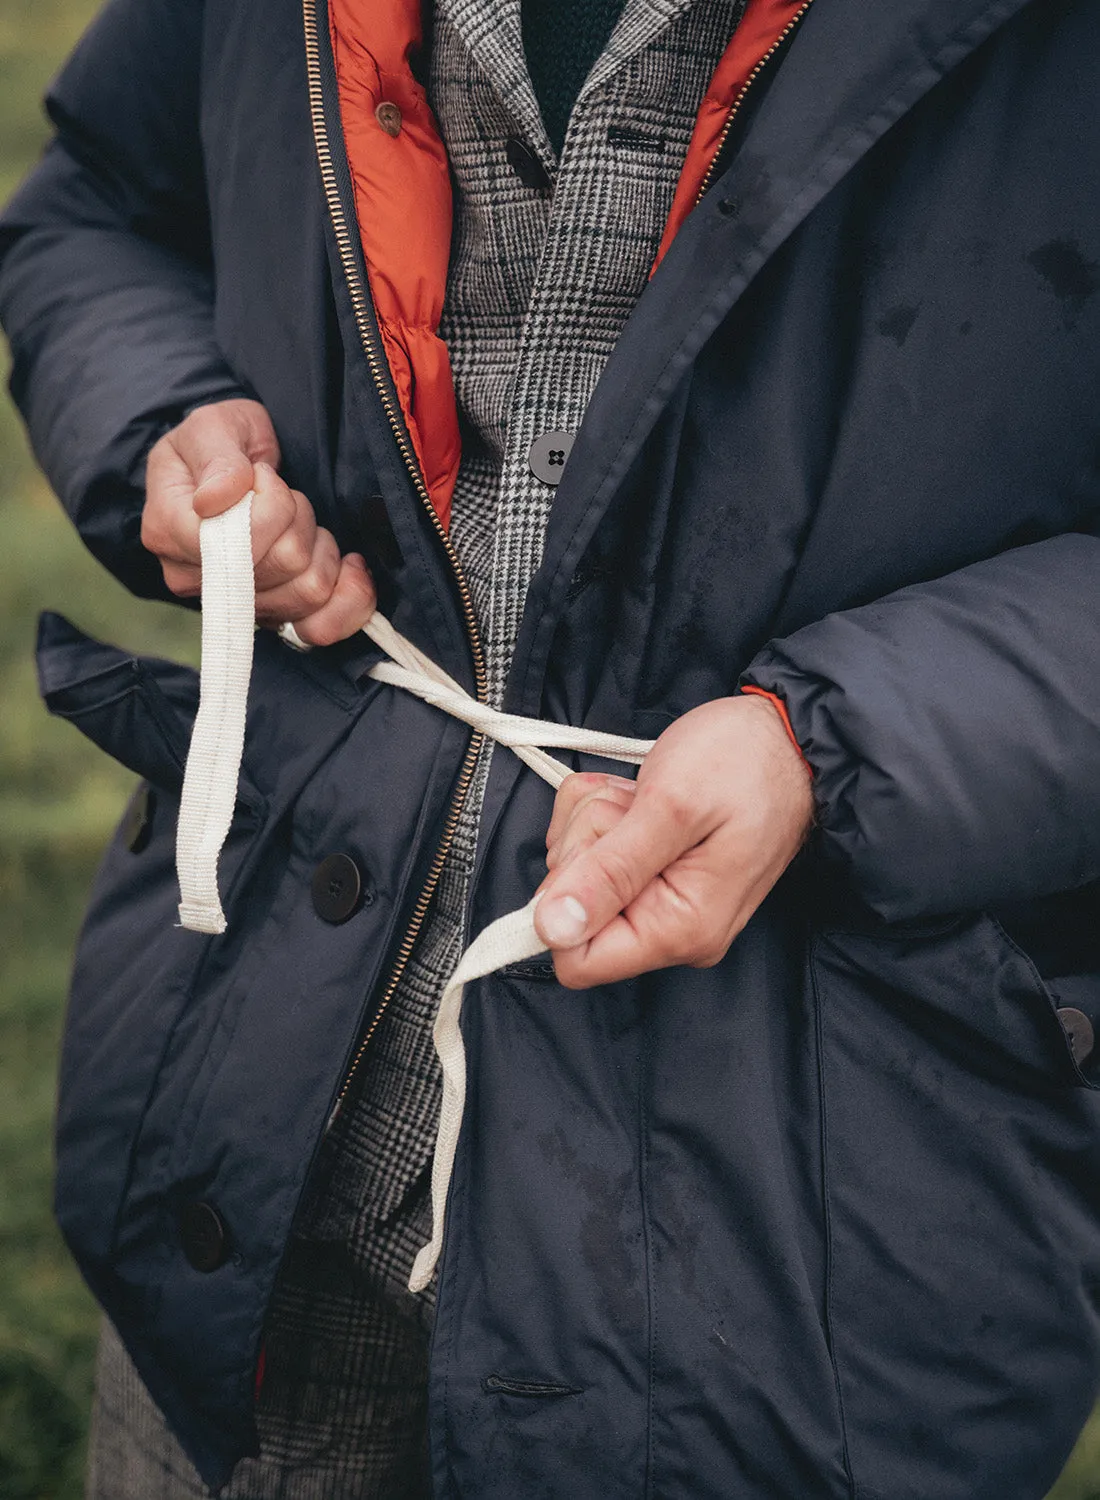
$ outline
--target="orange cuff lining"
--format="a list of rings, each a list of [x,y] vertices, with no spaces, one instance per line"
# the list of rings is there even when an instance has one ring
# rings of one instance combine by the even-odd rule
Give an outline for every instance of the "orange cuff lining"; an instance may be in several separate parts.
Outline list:
[[[807,772],[812,778],[813,770],[805,756],[795,734],[785,705],[782,700],[775,694],[751,684],[746,684],[740,690],[742,694],[758,696],[767,700],[779,714],[786,732],[792,744],[798,753]]]

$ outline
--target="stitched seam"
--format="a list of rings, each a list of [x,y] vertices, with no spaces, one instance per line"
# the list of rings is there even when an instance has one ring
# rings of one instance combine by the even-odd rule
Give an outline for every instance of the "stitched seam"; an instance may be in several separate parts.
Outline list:
[[[645,1500],[652,1500],[654,1492],[654,1434],[656,1316],[655,1283],[649,1213],[649,1158],[650,1124],[647,1104],[651,1058],[651,1029],[647,1008],[645,1015],[642,1045],[642,1066],[640,1070],[639,1105],[641,1215],[646,1276],[647,1304],[647,1394],[644,1493]]]
[[[818,944],[816,937],[811,937],[808,958],[809,973],[815,1005],[815,1038],[817,1049],[817,1063],[821,1152],[821,1187],[825,1242],[824,1332],[833,1376],[841,1429],[843,1465],[848,1482],[849,1500],[858,1500],[860,1491],[852,1468],[842,1385],[832,1328],[832,1298],[834,1259],[828,1144],[828,1112],[826,1083],[824,998],[815,960]]]

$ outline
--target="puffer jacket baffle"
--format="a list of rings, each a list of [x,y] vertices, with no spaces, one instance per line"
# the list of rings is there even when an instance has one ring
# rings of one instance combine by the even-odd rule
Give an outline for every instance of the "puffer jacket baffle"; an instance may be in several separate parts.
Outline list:
[[[602,377],[557,493],[510,680],[508,709],[648,738],[690,707],[750,683],[780,697],[813,773],[819,825],[811,844],[718,966],[571,994],[536,965],[470,986],[463,1017],[471,1080],[441,1269],[431,1391],[436,1490],[440,1498],[621,1500],[1039,1500],[1055,1477],[1094,1399],[1100,1368],[1100,1167],[1090,1023],[1100,1016],[1100,14],[1091,0],[813,0],[779,69],[745,100],[702,197],[669,246]],[[469,750],[465,728],[369,678],[367,642],[302,655],[259,637],[238,812],[224,861],[230,931],[208,939],[175,927],[173,826],[196,683],[182,668],[123,656],[51,618],[39,657],[46,700],[148,781],[153,812],[137,853],[119,836],[107,852],[78,954],[62,1073],[57,1202],[63,1230],[159,1403],[211,1483],[254,1446],[253,1381],[271,1285],[323,1126],[429,879]],[[367,552],[394,623],[472,692],[479,653],[380,342],[351,190],[323,0],[111,0],[53,88],[56,140],[1,222],[0,310],[14,350],[14,390],[47,473],[94,553],[138,594],[162,593],[157,565],[139,546],[142,458],[154,438],[194,404],[248,393],[272,412],[289,476],[345,548]],[[494,758],[472,900],[471,930],[527,900],[540,878],[551,792],[504,753]],[[334,850],[355,854],[370,898],[342,925],[320,922],[310,900],[310,872]],[[216,1210],[225,1253],[188,1259],[179,1229],[196,1203]]]

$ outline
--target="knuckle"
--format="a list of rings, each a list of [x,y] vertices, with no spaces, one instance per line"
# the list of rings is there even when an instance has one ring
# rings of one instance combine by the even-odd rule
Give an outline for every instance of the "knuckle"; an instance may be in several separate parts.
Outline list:
[[[326,618],[316,621],[311,620],[299,621],[296,628],[302,639],[312,646],[322,647],[333,645],[344,637],[337,621]]]
[[[636,875],[636,863],[625,851],[615,849],[597,849],[597,863],[600,879],[617,903],[619,911],[627,905],[635,893]]]
[[[294,586],[296,595],[300,603],[309,613],[318,610],[331,598],[331,583],[315,568],[310,568],[297,579]]]
[[[284,532],[274,543],[268,555],[268,560],[275,570],[287,577],[296,578],[307,575],[312,559],[312,552],[307,539],[302,531],[296,528]]]
[[[685,954],[683,961],[688,963],[693,967],[702,969],[716,967],[724,958],[731,942],[724,930],[720,930],[712,926],[700,928],[696,922],[692,935],[693,939],[690,945],[690,951]]]
[[[674,783],[658,782],[647,787],[647,799],[653,812],[664,822],[678,829],[687,830],[693,819],[693,799],[683,787]]]
[[[725,948],[713,946],[706,946],[685,961],[692,967],[698,969],[708,969],[716,967],[725,956]]]
[[[554,956],[555,973],[559,983],[565,988],[571,990],[579,990],[589,987],[590,981],[583,973],[576,957],[568,953],[559,953]]]
[[[169,564],[163,564],[162,570],[166,586],[176,597],[183,598],[195,597],[200,593],[201,587],[200,581],[191,570],[182,569]]]

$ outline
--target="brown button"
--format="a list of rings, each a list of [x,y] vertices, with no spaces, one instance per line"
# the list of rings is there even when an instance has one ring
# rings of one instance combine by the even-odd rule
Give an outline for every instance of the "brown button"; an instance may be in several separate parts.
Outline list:
[[[399,107],[392,102],[384,101],[377,106],[375,113],[376,119],[383,130],[391,137],[398,137],[402,124],[402,115]]]
[[[1084,1064],[1094,1050],[1095,1036],[1093,1024],[1085,1013],[1074,1007],[1062,1007],[1056,1012],[1066,1034],[1074,1060],[1080,1066]]]

